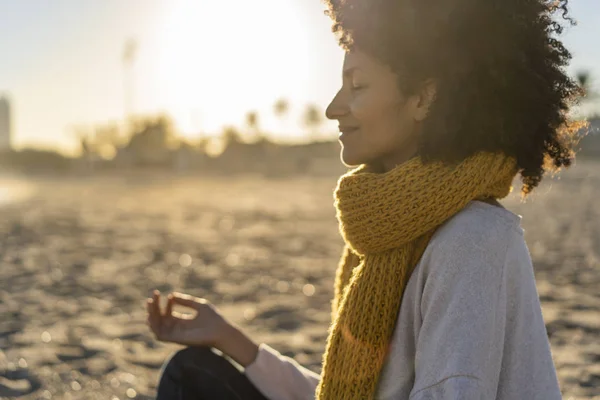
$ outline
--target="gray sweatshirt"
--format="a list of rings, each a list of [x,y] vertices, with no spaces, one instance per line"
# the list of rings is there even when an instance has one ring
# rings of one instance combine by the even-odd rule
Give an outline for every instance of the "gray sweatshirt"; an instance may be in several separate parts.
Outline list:
[[[530,256],[520,224],[521,217],[503,208],[474,200],[464,209],[439,228],[430,242],[407,284],[391,343],[391,350],[384,365],[377,390],[377,400],[468,400],[493,399],[561,400],[561,395],[543,319]],[[261,342],[257,359],[244,370],[247,377],[270,400],[314,399],[320,376]]]

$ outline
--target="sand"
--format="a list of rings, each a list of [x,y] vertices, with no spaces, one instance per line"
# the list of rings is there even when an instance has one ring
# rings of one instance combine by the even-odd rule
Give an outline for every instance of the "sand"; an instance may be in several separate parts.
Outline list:
[[[258,341],[263,341],[319,373],[326,336],[334,271],[342,245],[332,206],[332,190],[337,177],[270,179],[255,177],[211,178],[146,175],[133,177],[119,177],[19,180],[15,185],[28,188],[27,196],[11,199],[5,189],[0,210],[0,397],[26,399],[146,399],[154,397],[160,365],[179,346],[155,342],[145,324],[144,300],[152,289],[182,291],[211,300],[223,313]],[[565,399],[600,399],[600,211],[600,162],[580,161],[573,169],[563,172],[560,180],[547,180],[524,205],[515,193],[502,202],[507,208],[522,215],[526,238],[533,258],[544,315],[563,394]]]

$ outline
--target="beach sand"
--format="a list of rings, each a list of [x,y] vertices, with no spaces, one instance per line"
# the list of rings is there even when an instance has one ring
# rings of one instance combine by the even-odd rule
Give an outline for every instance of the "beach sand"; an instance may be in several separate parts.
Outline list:
[[[0,209],[0,257],[0,397],[26,399],[153,399],[161,364],[178,346],[155,342],[145,323],[144,301],[153,288],[166,292],[177,290],[207,298],[258,342],[265,342],[318,373],[328,327],[334,272],[342,246],[332,205],[332,192],[337,177],[270,179],[254,177],[206,178],[144,175],[135,177],[50,179],[27,182],[36,189],[26,198],[3,204]],[[600,162],[579,161],[577,166],[560,174],[561,179],[547,180],[524,205],[516,192],[502,202],[507,208],[522,216],[525,235],[534,263],[539,293],[564,399],[600,399]]]

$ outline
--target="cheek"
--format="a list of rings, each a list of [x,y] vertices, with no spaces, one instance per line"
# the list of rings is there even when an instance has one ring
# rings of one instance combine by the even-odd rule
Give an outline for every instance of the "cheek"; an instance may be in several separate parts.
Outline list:
[[[396,99],[387,98],[381,94],[373,95],[369,95],[365,94],[356,98],[350,105],[350,109],[353,115],[361,126],[361,131],[363,135],[363,140],[367,140],[371,143],[380,143],[383,145],[389,145],[394,141],[402,138],[406,124],[405,118],[403,118],[402,107]]]
[[[361,126],[374,124],[387,114],[385,104],[380,97],[371,93],[365,93],[358,96],[350,102],[350,109],[352,114],[359,122]]]

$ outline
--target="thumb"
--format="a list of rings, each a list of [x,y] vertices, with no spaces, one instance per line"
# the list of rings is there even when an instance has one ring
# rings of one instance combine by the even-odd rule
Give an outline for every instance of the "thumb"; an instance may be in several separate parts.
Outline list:
[[[177,304],[194,309],[195,309],[202,303],[199,298],[185,294],[176,292],[172,292],[172,301],[176,304]]]

